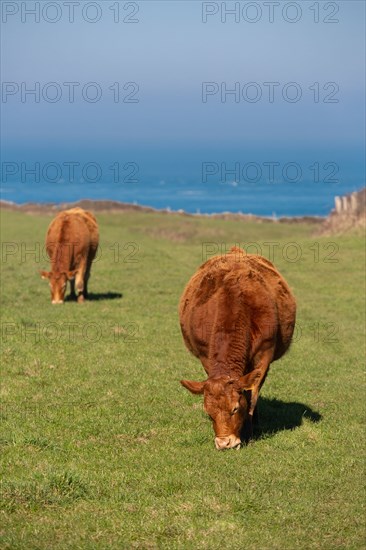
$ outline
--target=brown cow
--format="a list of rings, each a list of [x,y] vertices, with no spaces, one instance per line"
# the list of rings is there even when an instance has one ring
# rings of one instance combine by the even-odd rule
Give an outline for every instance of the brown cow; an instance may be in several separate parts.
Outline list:
[[[91,264],[96,255],[99,239],[98,227],[95,217],[91,213],[80,208],[74,208],[59,213],[49,226],[46,237],[46,249],[51,262],[51,272],[41,271],[42,278],[49,279],[52,304],[63,304],[68,279],[70,280],[71,294],[75,298],[75,286],[78,293],[77,301],[82,303],[87,296],[87,285],[90,274]]]
[[[295,324],[296,308],[295,300],[286,282],[271,262],[261,256],[248,254],[234,246],[227,255],[212,258],[202,265],[189,281],[180,300],[179,310],[181,329],[186,346],[201,362],[208,376],[207,380],[200,382],[182,380],[181,384],[193,393],[204,395],[204,408],[212,420],[215,433],[215,445],[217,449],[240,448],[242,438],[247,441],[252,437],[252,421],[257,419],[256,405],[260,389],[265,379],[271,362],[280,358],[289,348]]]

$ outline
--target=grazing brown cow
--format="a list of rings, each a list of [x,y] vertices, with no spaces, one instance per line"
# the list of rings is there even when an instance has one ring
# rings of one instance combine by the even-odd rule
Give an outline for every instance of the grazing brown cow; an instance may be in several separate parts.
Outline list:
[[[287,350],[290,344],[295,324],[296,308],[295,300],[286,282],[271,262],[261,256],[248,254],[234,246],[227,255],[212,257],[200,267],[187,284],[180,301],[179,310],[181,329],[186,346],[201,362],[208,376],[207,380],[201,382],[182,380],[181,384],[193,393],[204,395],[204,408],[212,420],[215,433],[215,445],[217,449],[240,448],[241,437],[247,441],[251,438],[253,415],[257,419],[256,406],[260,389],[265,379],[271,362],[280,358]]]
[[[46,237],[46,249],[51,262],[51,272],[41,271],[42,278],[49,279],[52,304],[63,304],[68,279],[70,280],[71,294],[75,298],[75,286],[78,293],[77,301],[82,303],[87,296],[87,285],[90,274],[91,264],[96,254],[99,240],[98,226],[95,217],[91,213],[80,208],[74,208],[59,213],[49,226]]]

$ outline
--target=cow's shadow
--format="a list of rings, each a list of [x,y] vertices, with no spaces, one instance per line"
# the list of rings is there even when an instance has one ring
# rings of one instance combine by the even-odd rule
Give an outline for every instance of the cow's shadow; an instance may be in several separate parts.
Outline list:
[[[119,299],[123,298],[123,294],[122,293],[114,292],[106,292],[104,293],[88,293],[86,300],[87,301],[99,301],[108,300]],[[76,301],[76,296],[71,294],[69,294],[65,299],[65,301]]]
[[[123,293],[113,292],[107,292],[105,293],[88,293],[88,300],[91,301],[107,300],[120,299],[123,297]]]
[[[260,439],[284,430],[292,430],[302,425],[304,417],[314,423],[318,422],[323,418],[320,414],[303,403],[293,402],[284,402],[275,398],[271,399],[260,396],[258,400],[258,408],[259,422],[253,426],[253,439]]]

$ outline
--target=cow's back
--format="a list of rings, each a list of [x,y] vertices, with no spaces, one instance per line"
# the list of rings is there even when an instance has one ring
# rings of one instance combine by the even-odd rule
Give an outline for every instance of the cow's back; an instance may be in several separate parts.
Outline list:
[[[58,271],[66,270],[74,268],[84,259],[91,261],[95,256],[98,246],[99,237],[98,226],[95,218],[91,213],[79,208],[74,208],[59,213],[49,226],[46,237],[46,248],[51,261],[55,266]]]
[[[76,207],[67,211],[66,212],[78,221],[78,223],[82,221],[87,227],[89,232],[90,246],[96,250],[98,246],[99,240],[99,234],[98,225],[95,216],[90,212],[82,209],[78,207]]]
[[[274,348],[274,359],[281,357],[289,347],[294,327],[296,306],[295,301],[286,282],[270,261],[260,256],[247,254],[238,248],[233,248],[229,254],[212,258],[202,265],[187,284],[181,299],[179,309],[180,319],[183,336],[188,349],[196,356],[200,358],[207,372],[215,362],[236,363],[248,364],[260,349],[271,344]]]

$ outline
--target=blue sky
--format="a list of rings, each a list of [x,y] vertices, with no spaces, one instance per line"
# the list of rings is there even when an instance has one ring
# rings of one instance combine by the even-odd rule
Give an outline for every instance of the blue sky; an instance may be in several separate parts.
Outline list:
[[[183,151],[206,158],[209,151],[216,156],[223,152],[256,155],[264,158],[291,155],[336,159],[352,159],[362,167],[360,153],[364,146],[364,17],[365,5],[363,1],[315,2],[319,9],[319,23],[314,23],[314,2],[294,2],[302,11],[297,23],[285,22],[282,12],[287,2],[280,2],[276,9],[273,23],[268,22],[268,11],[263,2],[255,2],[262,12],[259,22],[249,23],[242,18],[238,24],[229,15],[225,24],[221,22],[220,13],[207,17],[207,23],[202,22],[202,1],[138,1],[137,24],[114,23],[111,8],[116,2],[104,0],[97,3],[103,13],[99,22],[92,24],[83,20],[80,9],[89,2],[80,2],[75,11],[75,23],[68,22],[68,10],[58,1],[62,14],[61,20],[53,24],[43,20],[36,24],[32,16],[26,15],[26,23],[21,21],[20,2],[9,2],[19,8],[18,14],[8,16],[2,24],[2,80],[31,88],[38,81],[41,87],[50,82],[57,82],[62,90],[62,99],[57,103],[35,102],[29,97],[22,104],[19,92],[2,103],[2,124],[3,154],[7,159],[23,154],[55,158],[70,151],[80,156],[94,154],[103,155],[122,150],[162,159],[166,152],[174,159]],[[226,102],[221,102],[219,94],[208,97],[207,103],[202,102],[202,82],[226,83],[228,90],[238,82],[241,92],[248,82],[255,82],[263,92],[263,98],[255,104],[241,99],[238,104],[229,95]],[[116,83],[136,82],[139,86],[138,103],[114,103],[110,86]],[[89,82],[97,82],[102,90],[102,99],[94,104],[80,98],[80,89]],[[292,104],[281,97],[283,86],[295,81],[303,94],[300,101]],[[67,100],[67,90],[63,82],[80,82],[76,90],[76,101],[71,105]],[[329,81],[340,87],[334,95],[338,103],[324,103],[324,99],[334,88],[322,89]],[[265,82],[277,82],[273,104],[267,100]],[[119,2],[122,16],[128,14],[134,3]],[[308,88],[319,82],[320,102],[314,103],[314,90]],[[339,23],[324,23],[325,17],[339,19]],[[338,13],[332,15],[333,6],[339,7]],[[227,7],[232,8],[236,2],[226,2]],[[210,6],[220,6],[221,2],[211,2]],[[26,2],[30,9],[36,2]],[[241,9],[248,2],[238,2]],[[293,18],[295,12],[290,10],[288,16]]]

